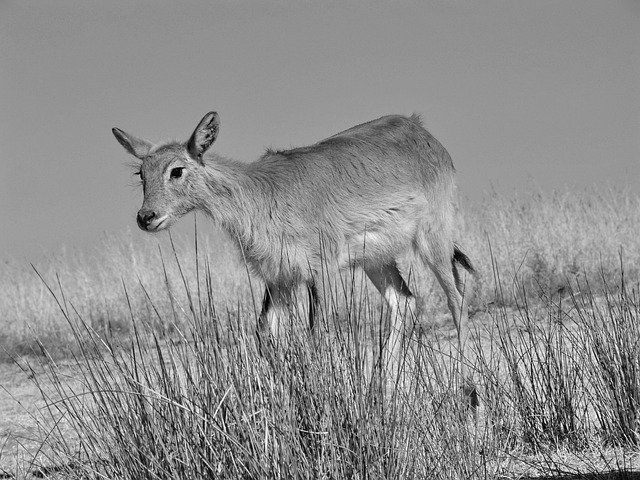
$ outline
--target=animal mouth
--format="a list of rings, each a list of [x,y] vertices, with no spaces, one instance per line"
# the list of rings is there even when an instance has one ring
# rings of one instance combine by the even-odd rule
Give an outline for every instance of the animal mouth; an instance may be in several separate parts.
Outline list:
[[[167,227],[168,223],[169,215],[166,215],[157,219],[156,219],[147,226],[147,231],[151,231],[152,232],[161,230]]]

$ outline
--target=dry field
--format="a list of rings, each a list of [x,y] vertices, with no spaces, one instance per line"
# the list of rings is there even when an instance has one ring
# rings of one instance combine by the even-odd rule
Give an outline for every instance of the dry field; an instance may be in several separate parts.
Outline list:
[[[597,473],[596,478],[619,478],[602,472],[637,470],[640,435],[640,337],[638,289],[640,250],[640,196],[628,190],[602,188],[579,192],[534,193],[509,197],[488,194],[480,204],[462,204],[459,240],[479,270],[469,302],[475,341],[467,360],[480,391],[481,405],[473,415],[461,397],[457,359],[443,296],[430,274],[413,267],[411,257],[401,267],[410,272],[414,290],[426,297],[424,321],[415,327],[404,365],[395,373],[369,366],[381,344],[385,310],[373,287],[359,273],[339,276],[323,294],[320,342],[312,343],[296,311],[276,356],[269,361],[257,353],[252,334],[262,287],[250,278],[230,243],[199,218],[197,239],[143,236],[138,233],[107,239],[91,250],[58,252],[32,265],[8,261],[0,275],[0,445],[0,473],[20,478],[34,472],[64,478],[580,478],[579,473]]]

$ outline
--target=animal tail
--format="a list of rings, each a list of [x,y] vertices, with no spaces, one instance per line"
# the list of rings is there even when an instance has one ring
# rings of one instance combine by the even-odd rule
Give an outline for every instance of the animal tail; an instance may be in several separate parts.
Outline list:
[[[470,273],[475,275],[476,271],[467,255],[463,253],[458,245],[454,243],[453,262],[457,262]]]

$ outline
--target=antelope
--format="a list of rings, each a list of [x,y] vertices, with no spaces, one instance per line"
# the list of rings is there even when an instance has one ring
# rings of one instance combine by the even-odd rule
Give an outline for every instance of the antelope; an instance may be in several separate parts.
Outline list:
[[[219,132],[220,122],[217,112],[209,112],[202,119],[186,142],[171,141],[156,145],[113,127],[113,133],[120,144],[141,162],[139,172],[145,198],[137,216],[137,223],[143,231],[154,232],[166,229],[191,210],[204,211],[235,240],[251,270],[263,280],[266,286],[257,329],[258,338],[276,334],[278,323],[295,289],[305,284],[309,298],[309,321],[312,331],[319,301],[316,283],[324,262],[336,263],[342,268],[361,267],[388,304],[392,319],[386,348],[395,350],[400,344],[404,318],[402,307],[415,312],[416,299],[399,271],[398,258],[412,250],[432,271],[444,291],[460,343],[466,335],[466,316],[463,299],[465,285],[459,267],[474,272],[471,262],[454,241],[455,193],[455,171],[449,153],[423,126],[419,116],[388,115],[353,127],[310,146],[279,151],[268,149],[256,162],[244,163],[218,155],[209,151]]]

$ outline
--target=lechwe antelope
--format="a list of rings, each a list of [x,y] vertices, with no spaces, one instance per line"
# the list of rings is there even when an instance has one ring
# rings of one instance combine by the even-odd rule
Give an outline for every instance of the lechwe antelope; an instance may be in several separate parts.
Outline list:
[[[392,319],[387,351],[395,351],[400,344],[405,308],[415,311],[415,298],[398,270],[397,259],[411,249],[432,270],[443,289],[461,341],[465,338],[464,283],[458,267],[473,271],[470,261],[453,241],[455,173],[450,156],[441,144],[424,129],[418,116],[386,116],[351,128],[310,146],[281,151],[268,151],[255,163],[242,163],[208,152],[218,134],[220,122],[216,112],[205,115],[187,142],[171,142],[155,145],[114,128],[114,136],[128,152],[142,161],[139,172],[143,184],[144,200],[136,220],[141,229],[152,232],[168,228],[181,216],[193,210],[203,210],[235,239],[251,269],[265,281],[266,289],[258,326],[259,337],[276,331],[278,319],[298,286],[305,284],[309,294],[311,329],[318,299],[315,280],[324,265],[361,266],[389,305]]]

